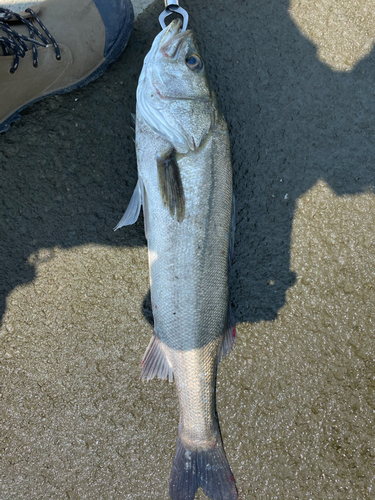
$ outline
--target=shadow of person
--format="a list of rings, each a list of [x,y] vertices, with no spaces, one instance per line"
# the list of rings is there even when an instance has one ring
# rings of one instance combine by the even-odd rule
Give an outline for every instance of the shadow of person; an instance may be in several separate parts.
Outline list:
[[[375,55],[374,51],[347,73],[335,72],[317,59],[315,46],[303,36],[289,16],[287,0],[229,2],[222,0],[205,3],[189,0],[190,25],[198,35],[209,76],[230,128],[237,213],[235,256],[231,277],[231,292],[237,321],[273,320],[285,302],[286,292],[296,279],[290,268],[290,251],[292,224],[296,200],[320,179],[324,179],[338,195],[360,193],[371,187],[374,181],[375,144],[372,138],[375,110],[373,79],[375,72]],[[69,247],[91,243],[113,246],[132,246],[145,245],[142,222],[113,234],[113,229],[126,207],[136,182],[136,165],[130,115],[135,110],[135,90],[143,59],[160,28],[157,21],[161,5],[157,1],[138,18],[129,46],[119,60],[99,81],[80,91],[46,100],[29,109],[25,118],[0,138],[0,171],[2,188],[0,210],[0,314],[4,314],[7,297],[14,287],[32,281],[36,271],[28,262],[29,256],[42,248]],[[143,305],[146,316],[151,320],[147,296]]]
[[[317,60],[317,48],[302,35],[288,13],[289,1],[272,1],[264,2],[219,2],[213,6],[197,8],[196,29],[201,39],[209,71],[230,129],[237,208],[236,240],[234,266],[231,276],[231,291],[238,321],[274,320],[285,301],[286,290],[294,283],[295,275],[290,270],[290,252],[292,224],[296,200],[320,179],[324,179],[338,195],[361,193],[374,185],[375,166],[375,143],[372,136],[375,123],[375,103],[373,85],[375,70],[375,51],[361,61],[349,72],[338,72]],[[209,14],[211,8],[215,9],[215,16]]]

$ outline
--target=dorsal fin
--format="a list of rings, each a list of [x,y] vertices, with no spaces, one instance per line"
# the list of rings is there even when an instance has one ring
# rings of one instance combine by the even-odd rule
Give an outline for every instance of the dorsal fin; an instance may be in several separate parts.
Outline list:
[[[173,149],[162,157],[157,158],[158,178],[160,192],[163,203],[169,210],[172,217],[176,217],[178,222],[183,222],[185,215],[185,197],[179,167],[176,159],[175,150]]]
[[[230,303],[228,307],[227,325],[224,331],[223,341],[221,351],[219,356],[218,363],[222,359],[226,357],[234,348],[236,340],[236,323],[234,315]]]

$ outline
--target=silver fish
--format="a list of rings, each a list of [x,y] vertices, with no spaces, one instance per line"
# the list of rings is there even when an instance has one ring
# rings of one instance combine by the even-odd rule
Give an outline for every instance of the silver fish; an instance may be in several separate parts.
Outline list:
[[[233,208],[232,175],[229,139],[226,123],[218,109],[216,99],[208,81],[193,31],[180,31],[181,23],[176,19],[156,37],[144,63],[137,90],[136,131],[136,148],[138,167],[138,182],[127,210],[116,228],[133,223],[137,220],[142,204],[149,255],[152,312],[154,316],[154,332],[142,362],[142,379],[147,380],[157,377],[175,381],[180,407],[180,418],[177,448],[172,468],[169,488],[171,500],[193,500],[199,486],[211,500],[237,500],[237,489],[223,446],[216,409],[215,393],[217,366],[221,358],[233,348],[235,340],[235,323],[229,306],[228,285],[228,271],[233,245]]]

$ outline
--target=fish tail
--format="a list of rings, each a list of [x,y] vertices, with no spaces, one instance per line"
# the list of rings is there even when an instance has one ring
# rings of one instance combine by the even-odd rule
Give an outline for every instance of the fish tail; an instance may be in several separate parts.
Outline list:
[[[195,494],[200,486],[206,495],[212,500],[236,500],[238,496],[236,485],[221,440],[208,449],[189,451],[183,444],[179,436],[177,444],[177,448],[170,477],[169,492],[172,500],[194,500]]]

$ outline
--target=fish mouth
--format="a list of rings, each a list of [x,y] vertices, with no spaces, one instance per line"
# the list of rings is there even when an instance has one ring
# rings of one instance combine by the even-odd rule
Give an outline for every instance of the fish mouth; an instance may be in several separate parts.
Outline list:
[[[180,19],[175,19],[170,23],[164,31],[163,36],[160,42],[160,51],[163,55],[167,57],[176,58],[179,49],[182,43],[186,38],[190,36],[192,30],[181,31],[182,23]]]
[[[164,30],[161,42],[161,45],[168,41],[171,38],[179,33],[181,29],[182,24],[180,19],[174,19]]]

